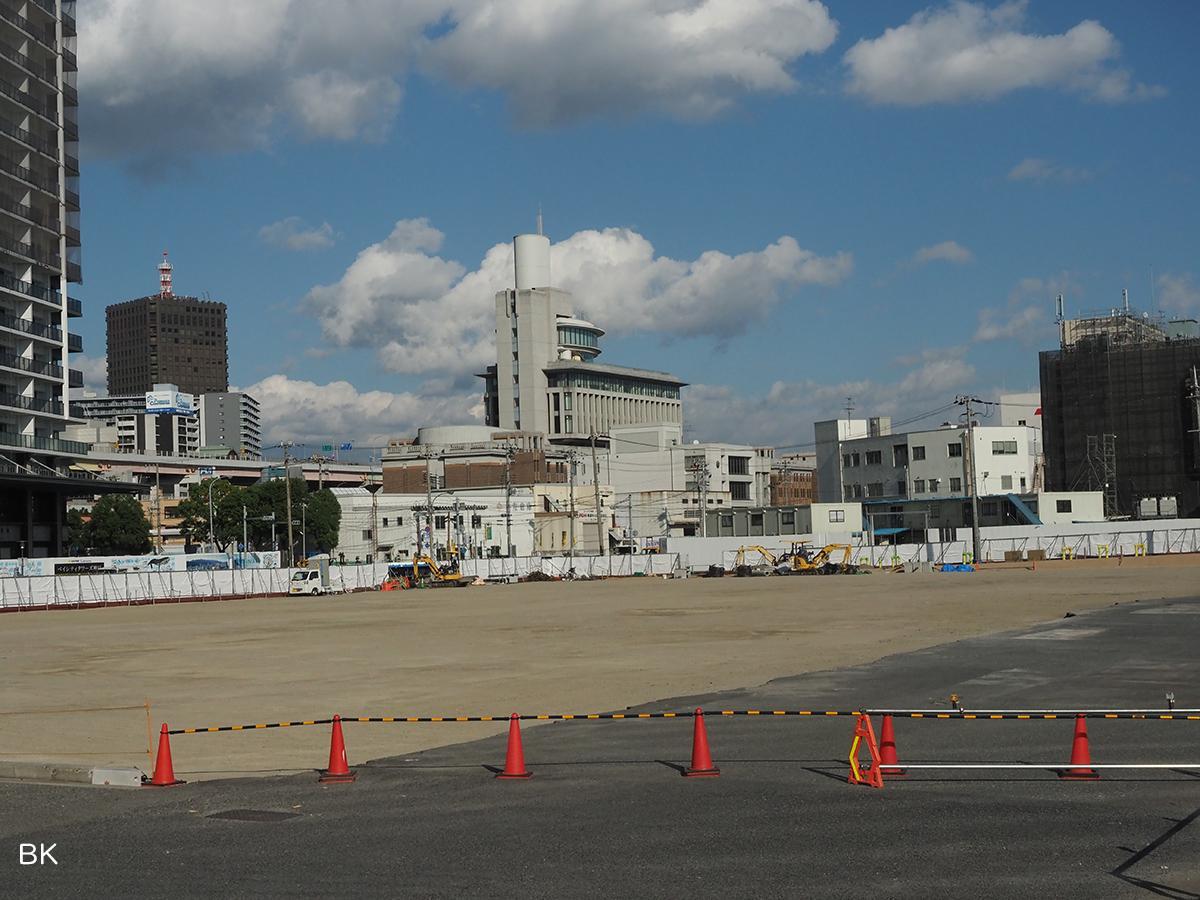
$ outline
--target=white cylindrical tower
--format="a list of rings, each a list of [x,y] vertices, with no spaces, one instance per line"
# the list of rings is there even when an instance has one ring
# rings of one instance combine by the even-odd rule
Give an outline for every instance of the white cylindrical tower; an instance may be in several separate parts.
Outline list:
[[[514,252],[515,286],[517,290],[551,287],[550,270],[550,241],[547,236],[540,234],[521,234],[514,237]]]

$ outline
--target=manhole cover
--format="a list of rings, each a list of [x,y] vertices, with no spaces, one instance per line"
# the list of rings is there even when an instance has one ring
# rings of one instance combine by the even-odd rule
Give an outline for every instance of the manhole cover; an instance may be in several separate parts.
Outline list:
[[[252,822],[275,822],[297,817],[299,813],[284,812],[268,810],[242,809],[234,809],[208,815],[207,818]]]

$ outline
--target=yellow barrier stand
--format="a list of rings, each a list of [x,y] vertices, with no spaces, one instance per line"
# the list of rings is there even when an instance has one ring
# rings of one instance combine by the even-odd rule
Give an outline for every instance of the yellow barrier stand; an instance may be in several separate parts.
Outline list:
[[[1064,545],[1061,551],[1060,558],[1064,560],[1076,558],[1075,549],[1072,547]]]
[[[974,561],[973,553],[964,551],[962,558],[962,564],[972,564]]]
[[[1097,547],[1097,558],[1109,558],[1111,554],[1110,551],[1110,545],[1106,544],[1099,544]]]
[[[1133,556],[1147,556],[1147,549],[1145,543],[1138,543],[1134,545],[1133,552]]]

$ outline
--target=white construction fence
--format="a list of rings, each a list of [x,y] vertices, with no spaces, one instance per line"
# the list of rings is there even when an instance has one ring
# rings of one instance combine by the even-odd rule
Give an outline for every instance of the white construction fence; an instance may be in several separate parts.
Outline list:
[[[293,569],[241,569],[235,570],[134,572],[50,576],[0,577],[0,610],[41,608],[49,606],[82,607],[181,602],[286,594]],[[577,575],[599,576],[669,575],[680,567],[677,554],[602,557],[548,558],[531,557],[465,560],[460,569],[465,576],[492,579],[523,577],[536,570],[561,578],[573,567]],[[330,567],[331,585],[336,593],[377,588],[387,574],[387,563]]]
[[[1041,551],[1046,559],[1131,557],[1200,552],[1200,519],[1090,523],[1049,526],[1007,526],[981,529],[981,561],[1004,562],[1006,552],[1015,552],[1027,560],[1029,551]],[[971,529],[956,529],[956,540],[894,545],[883,544],[871,545],[860,540],[852,540],[852,561],[857,565],[878,566],[960,563],[971,562]],[[667,548],[680,556],[684,567],[694,571],[716,565],[732,568],[739,546],[761,546],[776,554],[788,551],[792,541],[809,539],[807,535],[700,538],[670,538]],[[754,553],[746,561],[751,564],[761,561]],[[818,548],[826,541],[819,539],[813,542]]]

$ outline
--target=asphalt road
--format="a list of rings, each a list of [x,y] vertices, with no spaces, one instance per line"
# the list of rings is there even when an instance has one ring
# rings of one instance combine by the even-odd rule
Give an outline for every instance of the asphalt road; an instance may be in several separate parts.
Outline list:
[[[917,770],[879,791],[845,784],[846,760],[854,722],[846,718],[708,718],[708,732],[721,777],[684,780],[677,770],[689,757],[692,720],[569,721],[524,729],[531,780],[501,782],[484,767],[503,763],[503,739],[491,739],[363,765],[355,784],[319,786],[311,776],[209,782],[162,790],[113,790],[18,784],[0,784],[0,874],[9,896],[228,896],[809,897],[1200,897],[1200,775],[1176,770],[1106,771],[1098,782],[1067,782],[1040,770]],[[944,707],[953,691],[967,708],[1160,707],[1171,690],[1179,707],[1200,707],[1200,599],[1120,605],[1019,632],[961,641],[860,666],[784,679],[744,691],[664,701],[647,709]],[[897,720],[897,741],[902,762],[1063,762],[1069,757],[1072,722]],[[1093,762],[1200,762],[1200,722],[1090,720]],[[19,843],[52,844],[57,865],[19,866]],[[365,728],[438,728],[453,742],[455,724],[347,724],[346,739],[352,764],[356,731]],[[271,822],[213,816],[236,810],[281,814]]]

